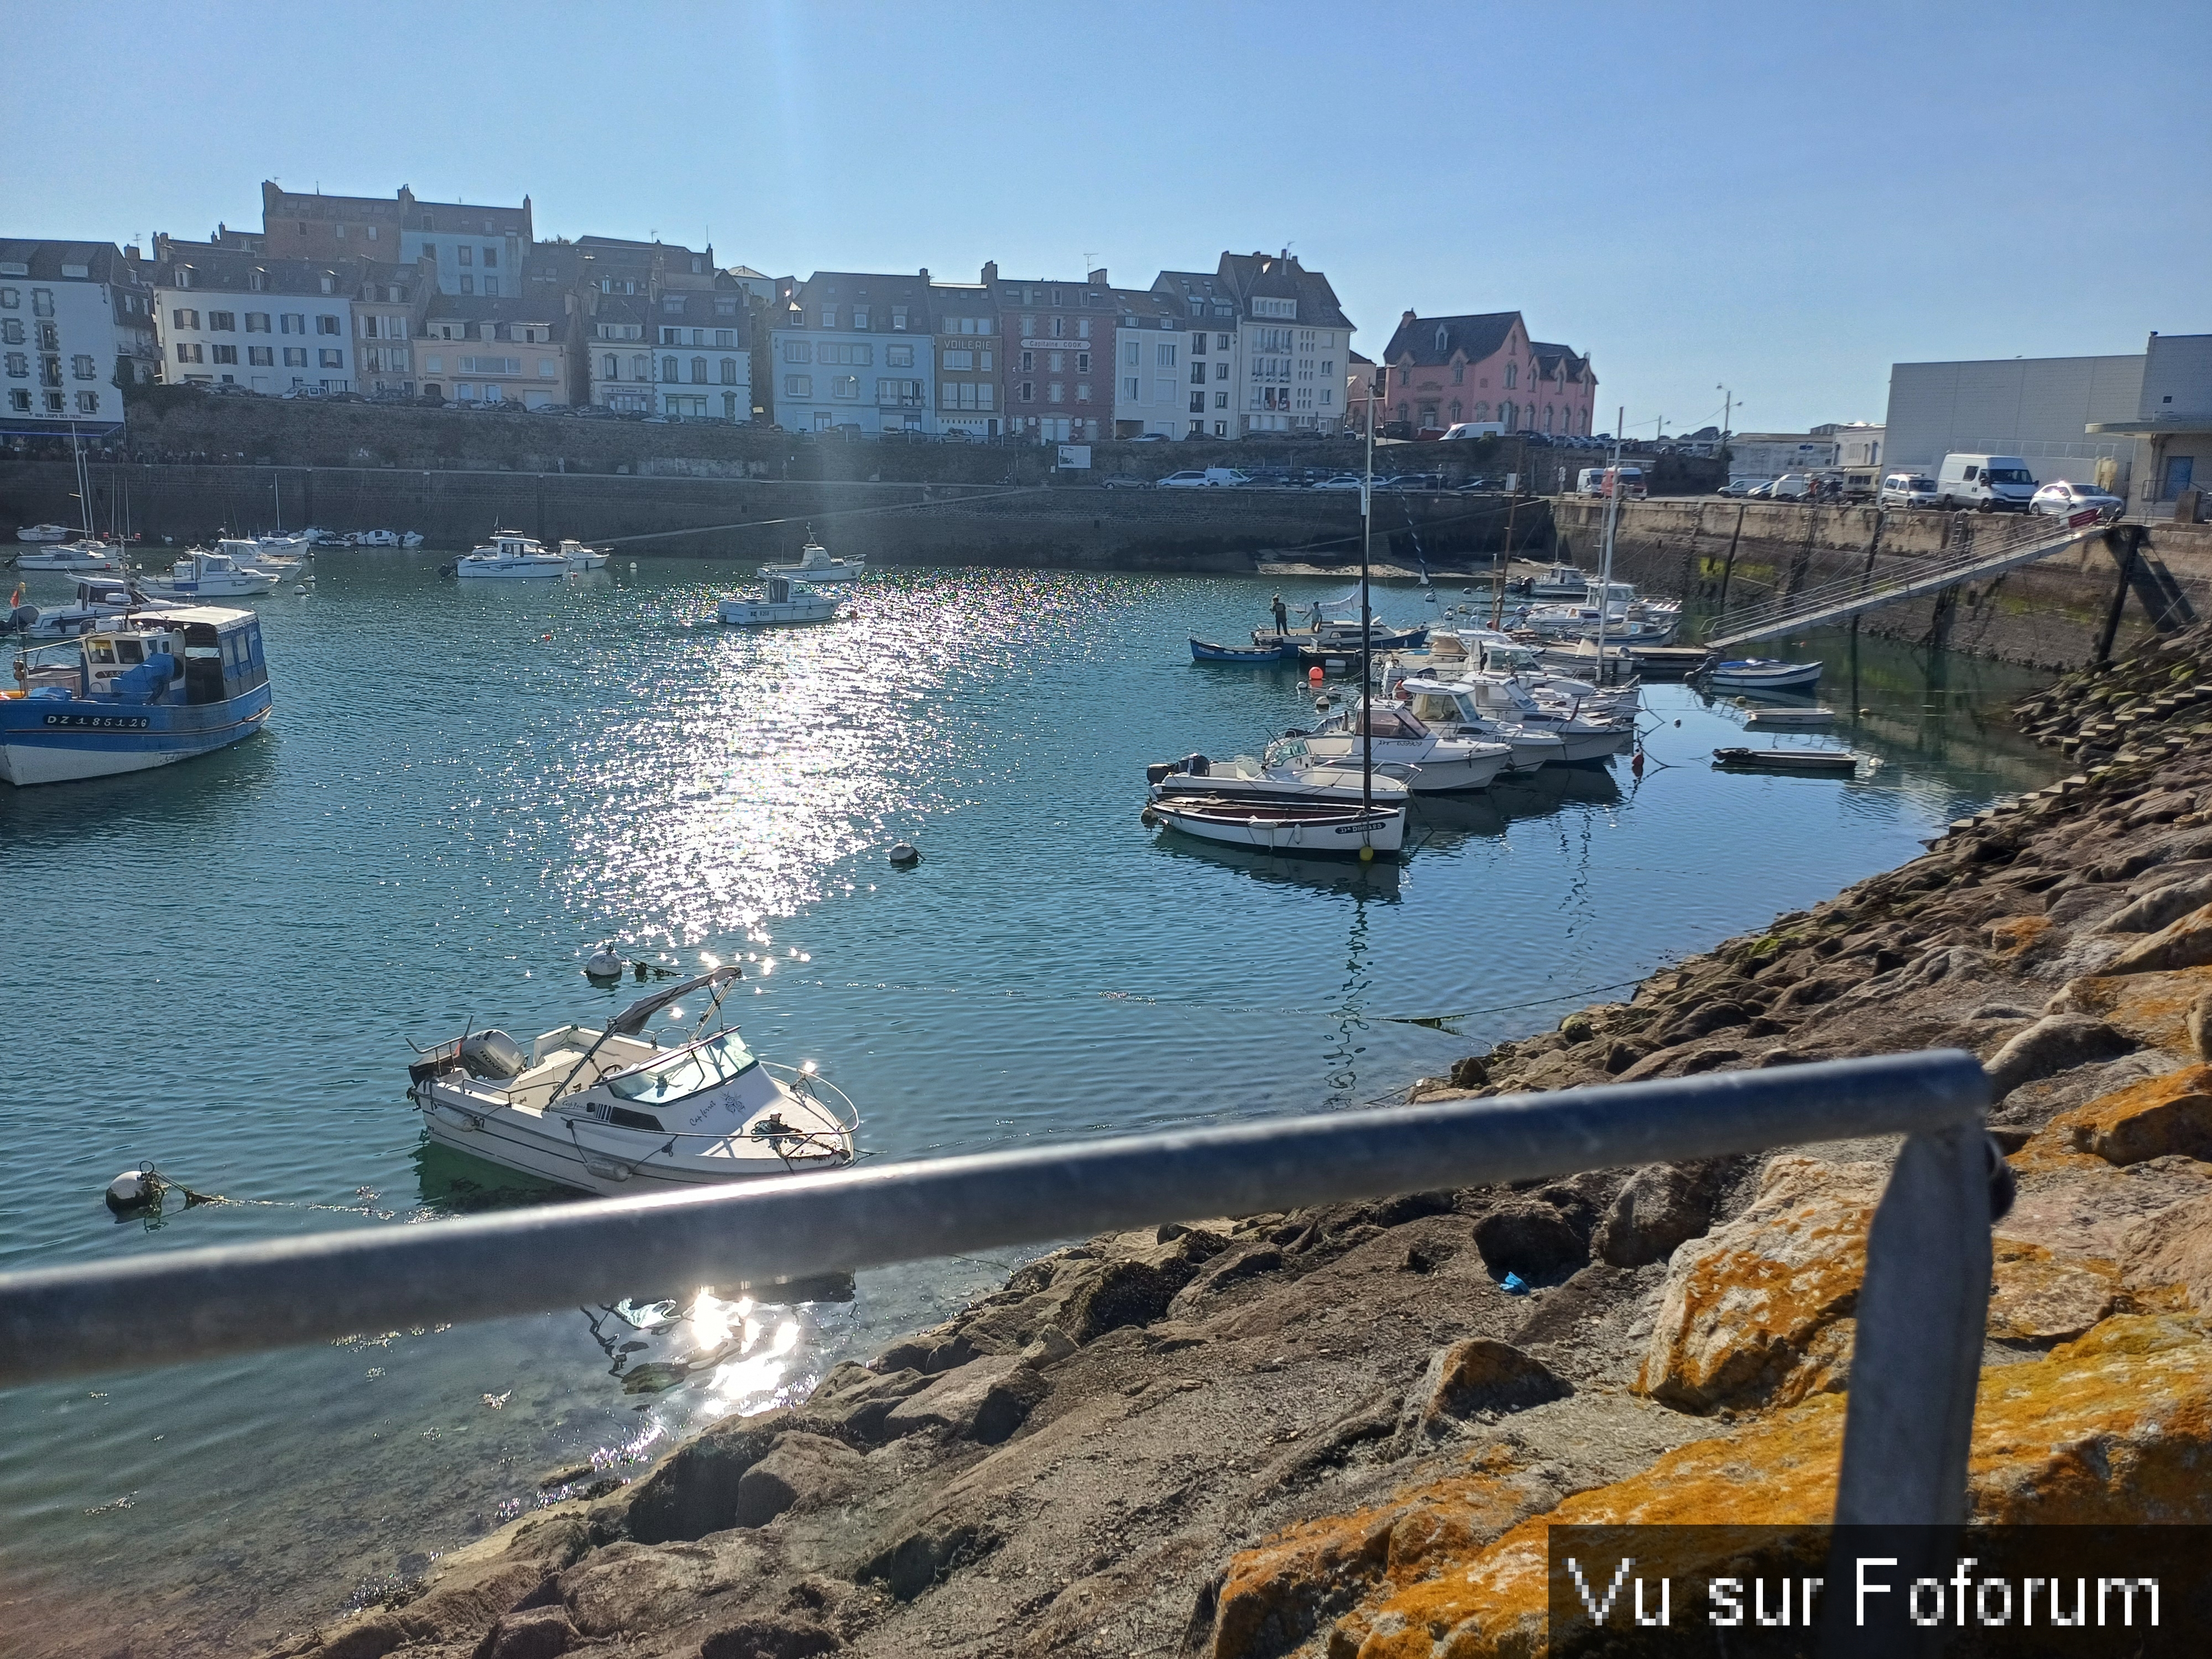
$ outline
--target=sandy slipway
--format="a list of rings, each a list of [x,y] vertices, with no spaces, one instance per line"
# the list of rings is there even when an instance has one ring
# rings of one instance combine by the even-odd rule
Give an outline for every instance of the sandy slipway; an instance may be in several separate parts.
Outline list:
[[[291,1656],[536,1656],[597,1651],[737,1659],[821,1655],[1468,1656],[1540,1648],[1544,1528],[1559,1521],[1822,1521],[1832,1505],[1865,1232],[1893,1146],[1869,1142],[1255,1217],[1203,1218],[1096,1240],[1035,1261],[948,1324],[836,1371],[798,1408],[716,1425],[618,1492],[547,1508],[441,1561],[428,1583],[276,1650]],[[1990,1126],[2012,1160],[2019,1196],[2002,1223],[1970,1480],[1977,1520],[2212,1522],[2212,633],[2202,629],[2037,697],[2020,717],[2052,744],[2076,739],[2083,770],[2065,784],[1954,830],[1926,856],[1652,978],[1628,1002],[1582,1010],[1550,1033],[1470,1058],[1416,1098],[1571,1087],[1949,1045],[1980,1054],[1995,1079]],[[1507,1295],[1509,1270],[1538,1288]]]

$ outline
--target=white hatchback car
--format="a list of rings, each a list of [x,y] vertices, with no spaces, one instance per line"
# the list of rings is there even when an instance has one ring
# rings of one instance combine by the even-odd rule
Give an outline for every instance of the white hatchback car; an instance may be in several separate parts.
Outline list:
[[[1932,507],[1936,503],[1937,492],[1935,478],[1924,475],[1911,473],[1894,473],[1884,478],[1878,492],[1877,503],[1879,507]]]
[[[2064,518],[2085,510],[2096,510],[2106,520],[2117,518],[2125,506],[2120,498],[2091,485],[2057,481],[2039,488],[2030,501],[2029,512]]]

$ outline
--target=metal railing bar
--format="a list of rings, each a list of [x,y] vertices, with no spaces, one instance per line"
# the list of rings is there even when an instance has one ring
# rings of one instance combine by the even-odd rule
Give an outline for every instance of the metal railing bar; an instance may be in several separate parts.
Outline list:
[[[320,1234],[0,1275],[0,1385],[250,1352],[412,1324],[504,1317],[697,1285],[765,1282],[1061,1239],[1168,1219],[1272,1212],[1297,1206],[1865,1136],[1963,1129],[1978,1124],[1987,1079],[1972,1055],[1945,1050],[1525,1096],[1293,1118],[1211,1129],[759,1180],[735,1185],[562,1204],[415,1226]]]

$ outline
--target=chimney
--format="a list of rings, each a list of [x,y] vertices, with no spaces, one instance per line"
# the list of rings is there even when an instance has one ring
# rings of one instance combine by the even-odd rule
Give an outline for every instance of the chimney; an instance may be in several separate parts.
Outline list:
[[[1417,320],[1416,313],[1412,309],[1408,308],[1402,313],[1401,323],[1401,327],[1411,324]]]
[[[928,268],[923,267],[919,269],[919,277],[922,282],[927,283],[930,280],[930,273]]]
[[[996,283],[999,279],[999,268],[995,261],[987,261],[981,268],[981,281],[986,285]]]
[[[1086,279],[1088,283],[1103,287],[1109,285],[1108,268],[1101,267],[1088,273]]]

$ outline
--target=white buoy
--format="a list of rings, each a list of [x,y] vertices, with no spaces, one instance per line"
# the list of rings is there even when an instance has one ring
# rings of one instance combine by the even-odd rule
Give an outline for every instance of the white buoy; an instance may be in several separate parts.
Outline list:
[[[893,845],[889,853],[890,862],[896,867],[910,867],[921,862],[921,854],[911,843],[902,841]]]
[[[133,1169],[122,1172],[109,1183],[105,1194],[106,1202],[111,1210],[119,1214],[143,1209],[153,1202],[159,1189],[156,1181],[149,1171]]]
[[[594,979],[618,979],[623,974],[626,965],[623,958],[612,951],[611,940],[599,947],[586,962],[584,971],[587,977]]]

